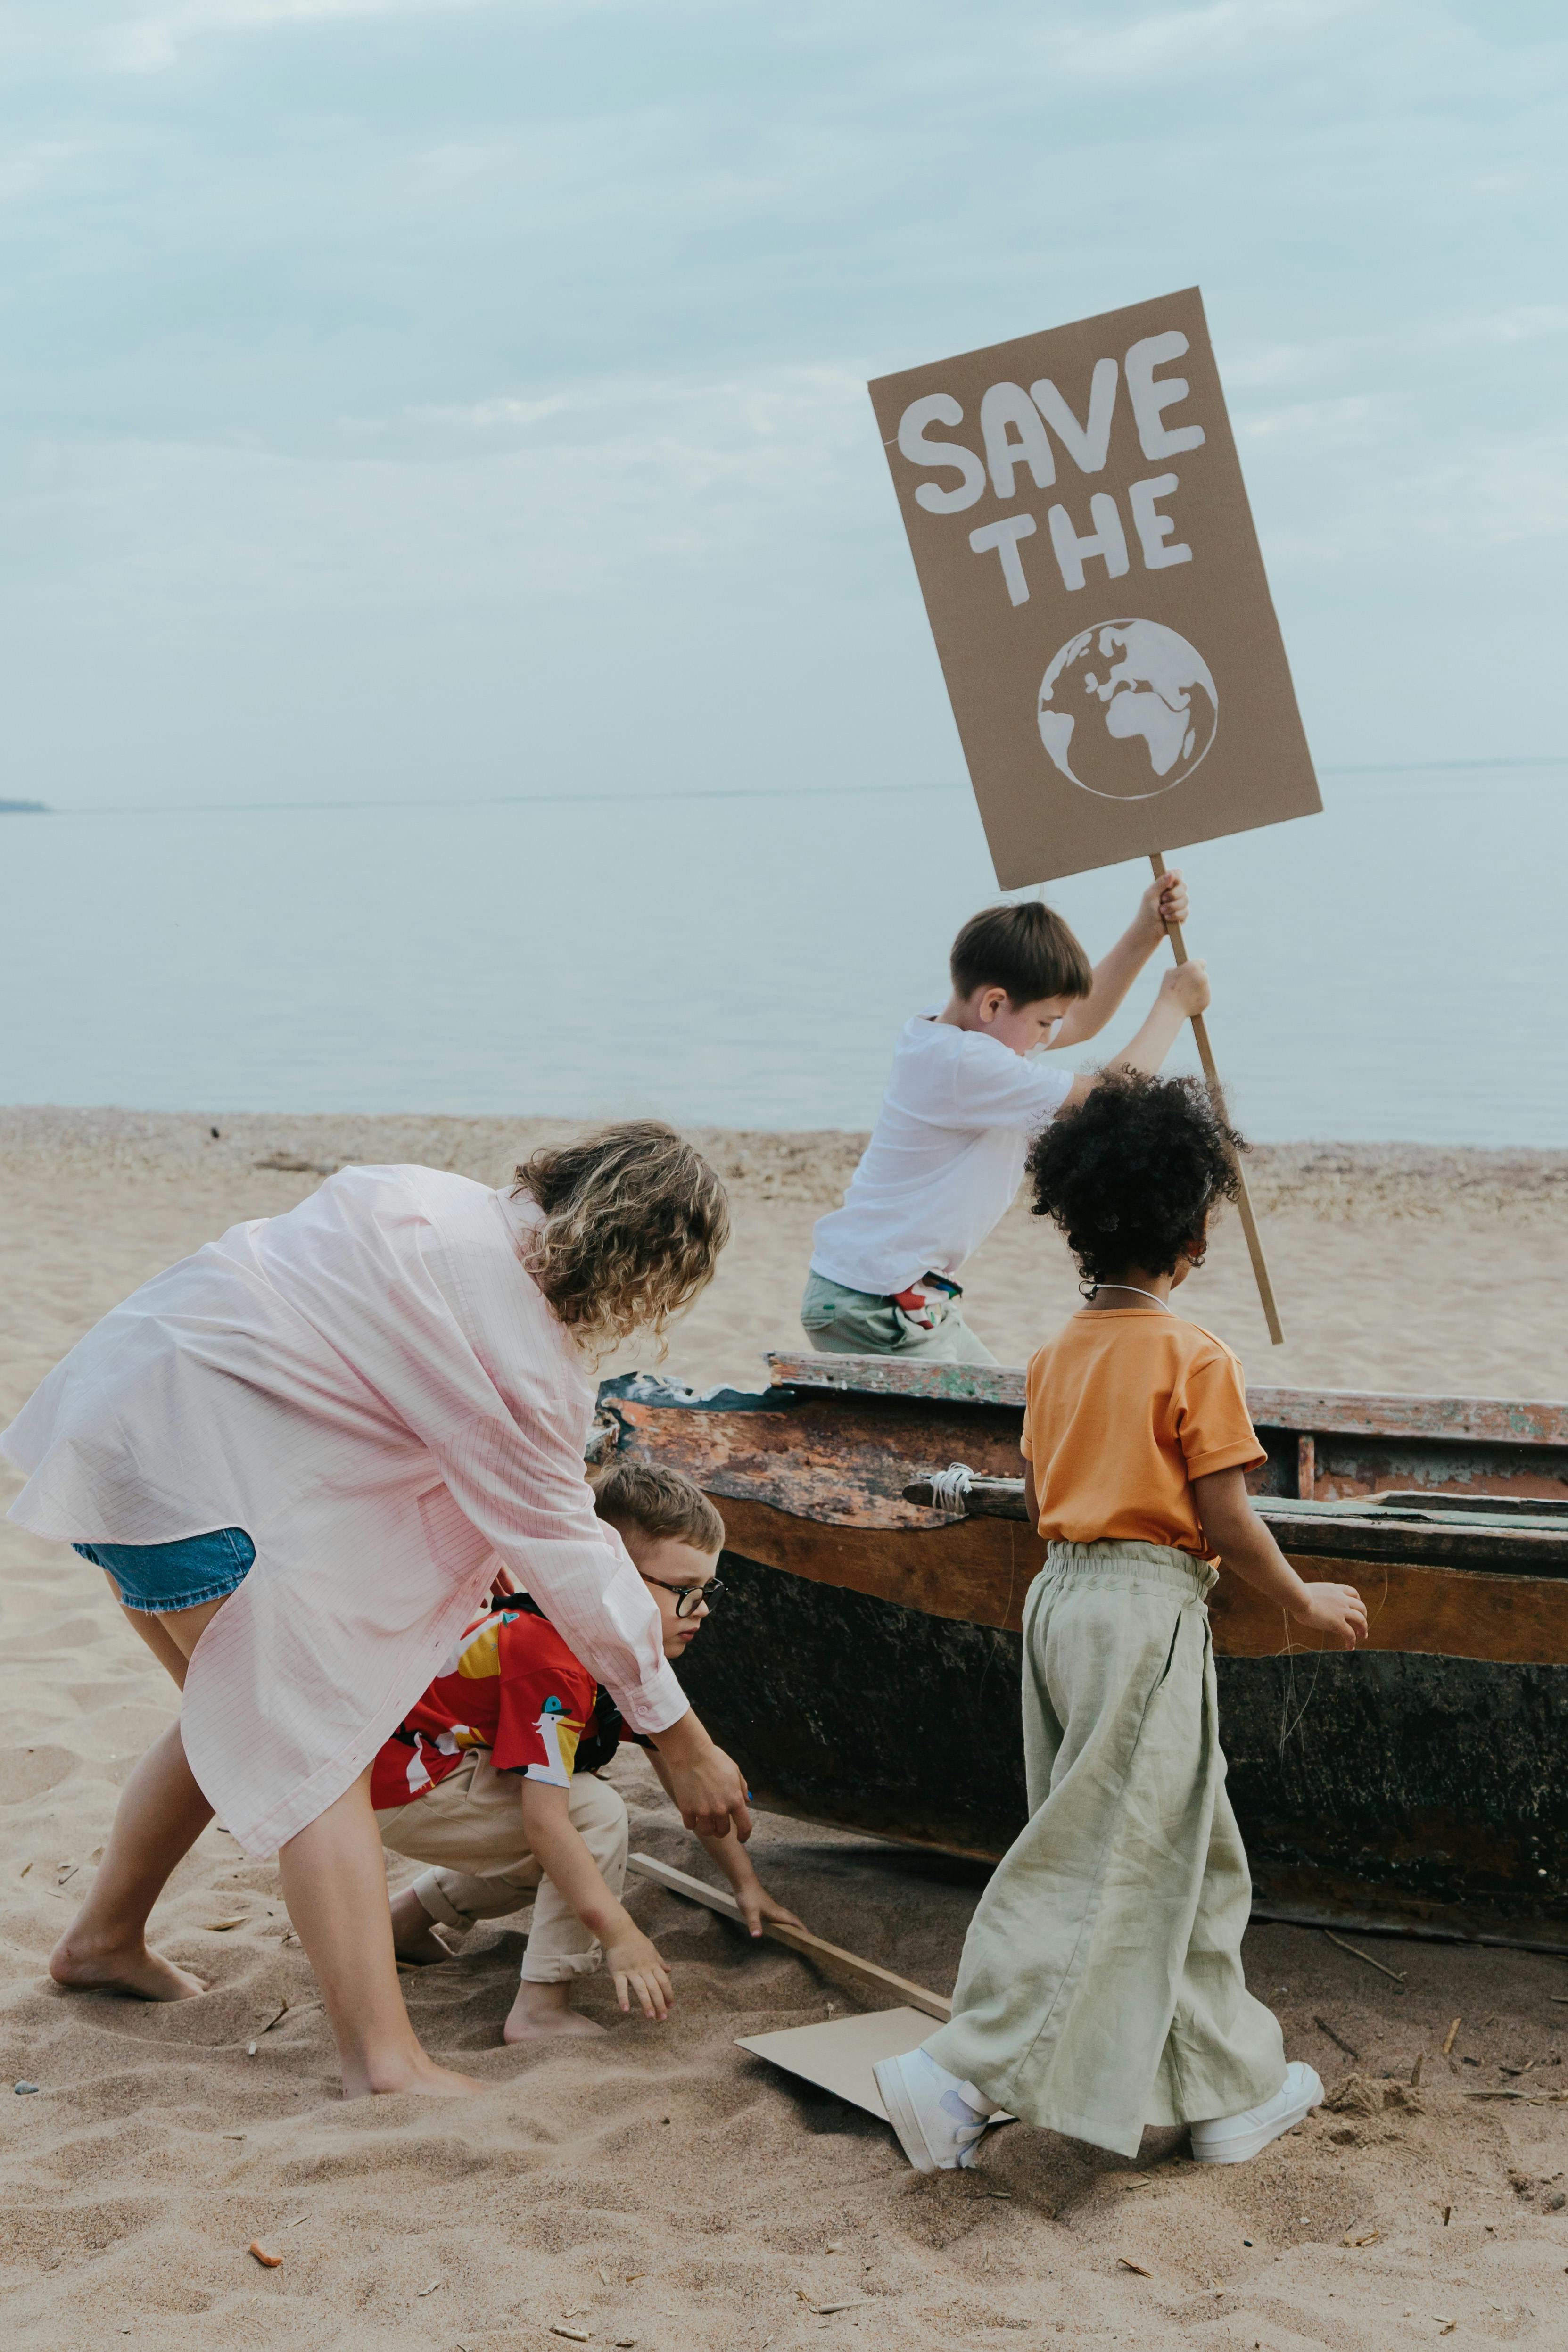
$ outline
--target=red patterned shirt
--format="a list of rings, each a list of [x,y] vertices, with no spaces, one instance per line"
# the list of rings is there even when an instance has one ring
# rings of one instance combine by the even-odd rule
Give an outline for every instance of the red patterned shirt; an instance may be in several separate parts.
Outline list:
[[[372,1768],[372,1801],[376,1810],[397,1808],[426,1793],[457,1768],[465,1751],[478,1747],[489,1750],[495,1767],[561,1787],[568,1787],[584,1731],[592,1725],[600,1694],[593,1678],[536,1605],[521,1594],[489,1602],[469,1625],[432,1684],[378,1753]]]

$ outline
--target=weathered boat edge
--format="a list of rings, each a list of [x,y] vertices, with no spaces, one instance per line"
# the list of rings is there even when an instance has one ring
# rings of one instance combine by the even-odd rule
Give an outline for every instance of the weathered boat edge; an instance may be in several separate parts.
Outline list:
[[[1568,1401],[1435,1396],[1418,1392],[1301,1390],[1250,1385],[1246,1392],[1253,1420],[1284,1427],[1367,1434],[1560,1446],[1568,1445]],[[826,1390],[841,1393],[1024,1408],[1026,1371],[1021,1367],[929,1363],[889,1358],[792,1354],[773,1350],[765,1357],[772,1386]]]

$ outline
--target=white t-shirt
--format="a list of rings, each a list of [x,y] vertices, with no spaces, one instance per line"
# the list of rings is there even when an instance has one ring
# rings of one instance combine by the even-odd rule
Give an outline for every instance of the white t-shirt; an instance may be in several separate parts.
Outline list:
[[[1030,1142],[1061,1108],[1073,1084],[1073,1071],[1019,1055],[992,1037],[943,1024],[930,1011],[907,1022],[896,1047],[892,1070],[874,1130],[841,1206],[816,1224],[812,1270],[847,1287],[884,1297],[905,1290],[929,1272],[952,1276],[999,1222],[1020,1187]]]

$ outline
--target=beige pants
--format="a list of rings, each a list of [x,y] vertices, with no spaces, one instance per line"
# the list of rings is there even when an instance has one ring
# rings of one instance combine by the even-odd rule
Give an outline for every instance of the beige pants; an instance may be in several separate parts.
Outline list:
[[[496,1771],[488,1750],[471,1750],[452,1774],[406,1806],[378,1811],[376,1817],[384,1845],[412,1859],[437,1865],[414,1882],[413,1892],[434,1921],[464,1931],[480,1919],[509,1916],[533,1903],[533,1916],[521,1972],[523,1981],[553,1982],[595,1971],[602,1958],[600,1947],[546,1875],[523,1838],[520,1776]],[[626,1808],[616,1790],[589,1772],[573,1775],[568,1812],[613,1895],[621,1898],[628,1840]]]
[[[1279,2021],[1246,1990],[1239,1948],[1250,1913],[1250,1874],[1226,1792],[1205,1595],[1215,1571],[1174,1549],[1133,1542],[1051,1546],[1025,1605],[1023,1702],[1030,1820],[989,1881],[968,1930],[951,2021],[925,2044],[934,2060],[1028,2122],[1133,2157],[1144,2126],[1217,2119],[1270,2098],[1283,2083],[1285,2062]]]

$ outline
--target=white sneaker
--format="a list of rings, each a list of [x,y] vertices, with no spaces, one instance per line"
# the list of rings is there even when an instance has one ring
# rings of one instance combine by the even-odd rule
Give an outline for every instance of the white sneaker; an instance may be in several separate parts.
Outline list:
[[[922,2047],[878,2063],[872,2071],[889,2118],[910,2164],[920,2171],[973,2167],[977,2142],[1002,2112],[970,2083],[961,2081],[931,2059]]]
[[[1280,2089],[1269,2101],[1232,2116],[1193,2125],[1191,2134],[1193,2160],[1199,2163],[1234,2163],[1247,2160],[1299,2123],[1324,2099],[1323,2084],[1315,2071],[1303,2062],[1291,2062]]]

